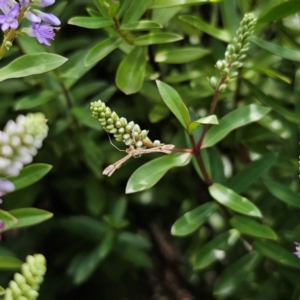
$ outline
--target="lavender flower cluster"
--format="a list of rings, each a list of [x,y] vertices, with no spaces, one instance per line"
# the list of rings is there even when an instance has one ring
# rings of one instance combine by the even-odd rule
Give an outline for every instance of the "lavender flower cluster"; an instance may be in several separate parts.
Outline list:
[[[46,7],[51,5],[55,3],[55,0],[19,0],[18,2],[14,0],[0,0],[0,11],[2,11],[3,15],[0,15],[0,24],[2,24],[1,28],[5,35],[8,29],[17,30],[23,17],[27,19],[31,22],[31,26],[28,28],[22,28],[20,32],[22,34],[37,38],[38,42],[50,46],[49,40],[54,38],[55,35],[54,30],[58,30],[60,28],[54,26],[60,25],[60,20],[54,15],[49,13],[45,13],[37,9],[37,7]]]

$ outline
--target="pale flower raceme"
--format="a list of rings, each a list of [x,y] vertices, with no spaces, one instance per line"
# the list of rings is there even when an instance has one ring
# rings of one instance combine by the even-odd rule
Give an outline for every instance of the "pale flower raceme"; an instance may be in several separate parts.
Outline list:
[[[48,132],[48,127],[46,124],[47,121],[42,113],[30,113],[25,116],[20,114],[15,121],[12,120],[8,121],[3,131],[0,131],[0,177],[9,176],[17,176],[24,165],[31,163],[33,158],[37,154],[37,150],[42,147],[42,143]]]

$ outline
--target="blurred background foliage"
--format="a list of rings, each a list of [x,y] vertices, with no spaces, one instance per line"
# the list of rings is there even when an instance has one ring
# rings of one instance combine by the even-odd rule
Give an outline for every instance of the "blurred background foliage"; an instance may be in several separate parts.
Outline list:
[[[51,12],[61,18],[62,26],[51,46],[45,48],[30,38],[20,37],[1,63],[1,67],[22,54],[45,51],[62,55],[70,59],[63,66],[46,74],[19,79],[13,79],[0,83],[2,124],[22,113],[41,111],[47,116],[50,132],[35,161],[53,165],[52,171],[40,181],[29,187],[6,196],[3,207],[8,210],[32,206],[54,212],[54,218],[37,226],[5,233],[0,249],[0,255],[15,256],[22,260],[30,253],[43,253],[47,259],[48,269],[40,294],[41,300],[64,299],[161,299],[300,299],[300,262],[293,254],[292,241],[300,241],[299,220],[298,171],[300,107],[300,6],[298,0],[285,1],[227,0],[222,1],[120,0],[124,13],[134,21],[153,20],[164,28],[152,29],[152,33],[173,33],[168,38],[164,36],[158,43],[146,45],[140,37],[145,60],[144,71],[134,71],[129,82],[126,69],[120,70],[120,64],[134,47],[122,39],[114,51],[97,62],[89,64],[86,58],[92,47],[114,34],[112,27],[92,29],[67,24],[70,19],[79,16],[98,16],[107,10],[102,0],[87,0],[67,1],[57,0]],[[153,188],[134,194],[125,194],[126,182],[135,169],[159,154],[153,154],[130,160],[109,179],[101,174],[104,167],[125,156],[111,145],[107,136],[89,110],[90,102],[100,99],[121,116],[134,121],[143,128],[151,130],[148,137],[186,149],[186,138],[180,125],[164,104],[158,92],[154,79],[158,79],[169,84],[176,89],[195,119],[206,115],[214,93],[206,77],[219,75],[214,65],[218,59],[223,59],[226,47],[234,35],[244,14],[251,11],[258,17],[255,35],[243,67],[226,92],[220,95],[216,115],[220,118],[236,108],[253,103],[271,107],[272,111],[259,121],[233,131],[217,145],[206,150],[213,181],[233,188],[236,173],[246,177],[242,195],[253,201],[263,214],[262,220],[254,223],[250,218],[238,216],[230,220],[222,210],[214,210],[204,225],[183,236],[177,237],[171,235],[171,227],[179,217],[201,204],[212,201],[204,184],[192,164],[171,170]],[[5,285],[15,270],[1,269],[0,284]],[[134,37],[150,33],[147,29],[140,32],[132,31]],[[255,231],[255,224],[266,224],[267,233],[260,227]],[[129,65],[137,63],[138,57],[130,57]],[[126,149],[123,144],[115,142],[119,148]],[[107,0],[107,4],[114,5],[116,1]],[[191,5],[175,5],[179,3],[186,3]]]

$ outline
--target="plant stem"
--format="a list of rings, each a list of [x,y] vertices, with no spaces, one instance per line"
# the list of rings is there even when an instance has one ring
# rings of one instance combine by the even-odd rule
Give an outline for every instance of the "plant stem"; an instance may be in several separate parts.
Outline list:
[[[121,30],[120,28],[120,24],[118,19],[115,17],[113,17],[113,22],[114,20],[115,27],[117,31],[121,38],[122,37],[128,44],[133,45],[134,43],[134,39],[132,35],[131,36],[130,32]]]

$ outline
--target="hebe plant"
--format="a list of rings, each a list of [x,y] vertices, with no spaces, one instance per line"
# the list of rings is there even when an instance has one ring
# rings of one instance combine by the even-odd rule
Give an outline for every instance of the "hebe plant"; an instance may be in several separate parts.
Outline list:
[[[10,249],[23,258],[30,251],[45,253],[48,261],[49,274],[42,286],[41,299],[280,299],[299,299],[299,197],[298,193],[299,87],[299,0],[258,1],[240,0],[213,1],[193,0],[87,0],[56,3],[50,15],[37,14],[33,6],[44,1],[8,1],[12,19],[18,20],[15,5],[29,9],[22,28],[16,28],[13,20],[8,27],[6,18],[1,18],[7,40],[4,44],[8,65],[0,70],[0,80],[16,78],[15,66],[19,66],[22,76],[34,75],[13,82],[18,89],[16,96],[11,88],[5,91],[3,120],[18,120],[13,111],[40,111],[48,118],[49,135],[36,160],[54,165],[53,170],[46,178],[23,190],[6,195],[3,204],[11,217],[0,223],[1,228],[18,219],[15,238],[8,232],[4,234],[1,248]],[[15,183],[16,189],[27,186],[26,181],[34,171],[48,173],[44,164],[34,164],[24,168],[19,164],[20,175],[16,179],[3,177],[3,184]],[[53,70],[65,62],[63,57],[45,52],[35,40],[21,34],[37,37],[38,43],[49,44],[60,21],[52,15],[57,15],[61,21],[59,36],[48,50],[68,57],[69,61],[57,70]],[[49,213],[27,207],[36,206],[55,212],[55,218],[23,233],[17,227],[34,224],[49,217]],[[33,222],[20,218],[19,207],[26,208]],[[20,50],[26,54],[14,61]],[[294,256],[292,241],[296,241],[296,251]],[[37,17],[48,25],[35,22]],[[10,258],[13,263],[21,264],[19,260]],[[10,282],[4,275],[2,281]],[[8,33],[15,29],[13,37]]]

